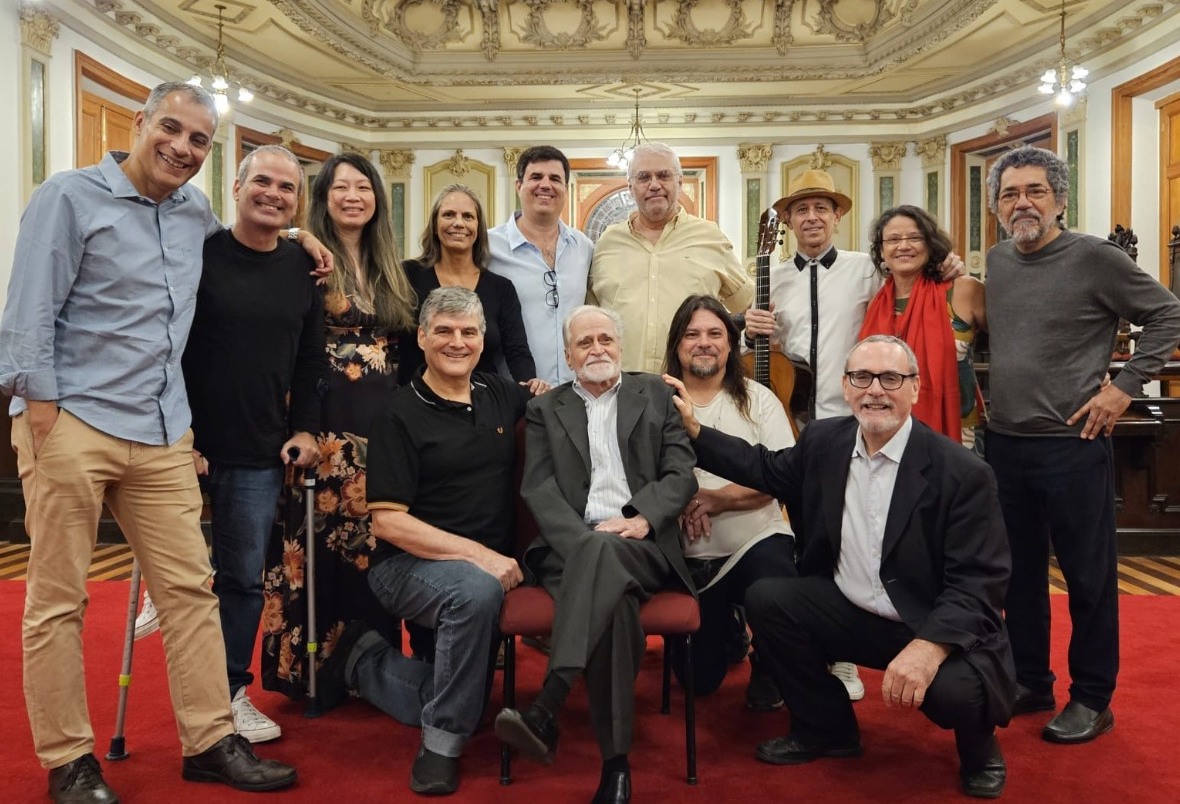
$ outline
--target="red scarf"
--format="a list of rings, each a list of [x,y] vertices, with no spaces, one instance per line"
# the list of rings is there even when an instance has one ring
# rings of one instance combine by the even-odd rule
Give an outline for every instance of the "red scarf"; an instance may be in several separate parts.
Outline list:
[[[895,315],[896,289],[893,277],[889,278],[870,303],[859,336],[860,340],[876,333],[898,336],[914,349],[921,377],[919,397],[913,408],[913,415],[931,428],[961,444],[961,412],[956,347],[949,319],[947,295],[951,282],[936,282],[922,275],[914,284],[904,313]]]

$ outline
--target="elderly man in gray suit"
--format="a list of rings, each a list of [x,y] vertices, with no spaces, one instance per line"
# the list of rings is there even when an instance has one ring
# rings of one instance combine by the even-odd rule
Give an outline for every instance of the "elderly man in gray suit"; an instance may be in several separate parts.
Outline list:
[[[523,712],[505,708],[496,719],[496,735],[531,759],[550,762],[557,745],[556,716],[578,674],[585,674],[592,720],[603,759],[602,777],[593,801],[622,802],[630,799],[631,784],[627,756],[632,736],[634,683],[646,642],[639,620],[639,604],[668,585],[692,589],[680,544],[679,515],[698,488],[693,473],[695,458],[668,389],[656,375],[620,372],[621,322],[613,311],[588,305],[574,309],[564,323],[565,356],[577,379],[533,400],[527,408],[526,461],[521,491],[542,532],[525,554],[526,567],[556,600],[551,656],[540,696]]]

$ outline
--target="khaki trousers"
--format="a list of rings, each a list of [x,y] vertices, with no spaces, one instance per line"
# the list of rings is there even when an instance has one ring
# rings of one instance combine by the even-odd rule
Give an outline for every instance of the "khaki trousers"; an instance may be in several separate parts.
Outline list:
[[[88,602],[86,580],[103,502],[111,510],[134,553],[159,614],[172,701],[184,756],[199,754],[233,731],[217,599],[210,589],[211,566],[199,523],[202,502],[191,458],[192,431],[172,446],[152,446],[116,438],[94,429],[64,410],[34,457],[28,416],[16,416],[11,432],[26,504],[26,527],[31,544],[22,632],[26,705],[37,754],[44,768],[58,767],[94,750],[94,740],[86,700],[82,645],[83,616]]]

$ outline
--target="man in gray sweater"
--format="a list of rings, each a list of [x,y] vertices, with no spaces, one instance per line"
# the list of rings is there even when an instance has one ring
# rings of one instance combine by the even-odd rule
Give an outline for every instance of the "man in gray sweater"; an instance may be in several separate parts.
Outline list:
[[[1042,730],[1044,740],[1072,744],[1091,740],[1114,727],[1111,705],[1119,657],[1113,462],[1109,438],[1120,415],[1172,353],[1180,337],[1180,302],[1111,241],[1065,231],[1062,220],[1069,189],[1069,166],[1052,152],[1025,145],[1001,156],[988,176],[989,205],[1011,238],[988,252],[986,296],[991,348],[991,401],[986,454],[995,474],[1012,553],[1012,576],[1005,607],[1017,671],[1016,714],[1056,709],[1049,659],[1050,612],[1046,575],[1051,544],[1068,586],[1072,632],[1068,656],[1071,683],[1068,703]],[[1133,357],[1108,385],[1101,384],[1109,366],[1120,316],[1144,328]]]

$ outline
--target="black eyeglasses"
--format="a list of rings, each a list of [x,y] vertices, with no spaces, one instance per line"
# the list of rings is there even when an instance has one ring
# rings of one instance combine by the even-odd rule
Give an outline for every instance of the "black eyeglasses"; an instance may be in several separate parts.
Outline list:
[[[892,391],[900,389],[906,379],[917,377],[917,373],[904,374],[896,372],[887,372],[877,373],[862,370],[846,371],[845,375],[854,387],[867,390],[876,379],[883,390]]]
[[[556,310],[559,304],[559,294],[557,284],[557,275],[555,269],[550,269],[545,272],[543,277],[548,289],[545,296],[546,303]]]

